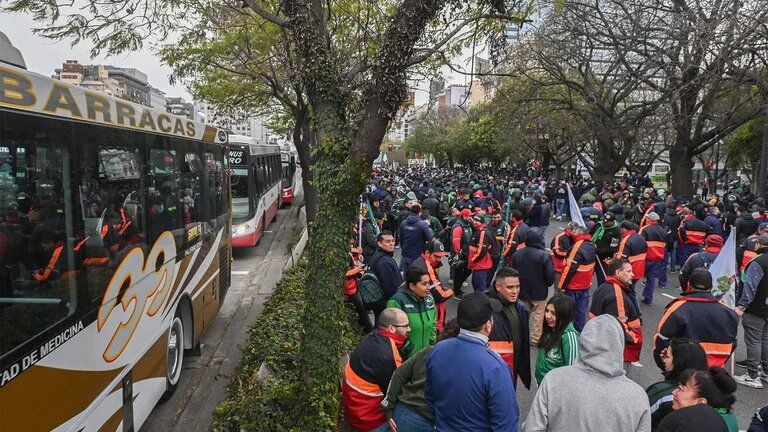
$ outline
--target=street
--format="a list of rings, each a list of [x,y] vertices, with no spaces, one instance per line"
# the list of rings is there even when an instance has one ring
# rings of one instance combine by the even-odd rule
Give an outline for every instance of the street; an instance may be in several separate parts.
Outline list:
[[[639,364],[630,373],[631,378],[645,389],[653,383],[663,380],[661,374],[653,359],[653,338],[656,333],[658,323],[663,315],[665,307],[670,300],[676,297],[679,292],[678,274],[668,274],[669,288],[662,290],[657,288],[653,304],[649,306],[641,303],[641,308],[643,315],[643,327],[644,343]],[[746,429],[753,414],[768,403],[768,396],[765,389],[759,390],[739,385],[735,394],[737,401],[734,407],[741,428]],[[526,417],[535,393],[535,383],[532,382],[530,391],[518,382],[517,395],[522,421]],[[552,220],[546,233],[546,243],[547,247],[554,235],[565,227],[566,223]],[[740,360],[746,357],[743,340],[742,329],[739,326],[739,338],[735,358]],[[448,301],[447,312],[447,319],[454,318],[456,313],[457,300],[453,298]],[[440,269],[441,282],[447,285],[449,277],[448,267],[445,263]],[[590,398],[589,390],[585,389],[583,395],[573,395],[579,398]],[[535,365],[536,349],[531,351],[532,357],[531,366]],[[736,367],[735,374],[744,374],[744,370]],[[471,291],[471,285],[462,289],[465,294]],[[395,249],[396,257],[399,263],[399,249]],[[731,362],[730,360],[726,366],[730,372]],[[592,291],[596,290],[596,283],[593,282]],[[638,291],[642,291],[642,285],[638,283]],[[549,289],[551,297],[553,289]]]

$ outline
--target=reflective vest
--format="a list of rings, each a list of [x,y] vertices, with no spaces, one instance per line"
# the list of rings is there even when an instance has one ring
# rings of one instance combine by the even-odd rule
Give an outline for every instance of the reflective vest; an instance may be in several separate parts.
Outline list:
[[[619,247],[615,256],[618,258],[626,257],[632,266],[633,274],[633,280],[638,280],[643,278],[645,274],[646,252],[637,253],[633,255],[629,255],[627,248],[627,243],[630,238],[634,238],[633,236],[637,235],[633,230],[624,236],[621,241]],[[639,235],[638,237],[640,241],[644,241]]]
[[[504,249],[502,253],[503,256],[507,256],[512,249],[514,243],[515,245],[515,239],[516,233],[519,227],[522,222],[514,226],[508,233]],[[525,247],[524,241],[522,241],[516,245],[514,250],[516,251]]]
[[[581,264],[573,260],[584,242],[584,240],[579,240],[574,244],[566,261],[562,276],[558,284],[558,289],[563,289],[567,288],[572,289],[588,289],[591,285],[594,272],[595,262],[593,261],[587,264]],[[570,280],[567,287],[565,286],[565,281],[573,266],[577,266],[575,274]]]
[[[651,222],[640,229],[639,234],[645,239],[647,247],[646,256],[646,261],[661,261],[665,258],[667,250],[667,232],[662,226],[655,222]]]
[[[556,273],[562,273],[564,269],[565,265],[565,261],[567,256],[567,251],[562,249],[561,243],[564,236],[566,237],[570,234],[566,231],[563,231],[555,236],[553,240],[552,247],[550,251],[550,255],[552,256],[554,269]]]

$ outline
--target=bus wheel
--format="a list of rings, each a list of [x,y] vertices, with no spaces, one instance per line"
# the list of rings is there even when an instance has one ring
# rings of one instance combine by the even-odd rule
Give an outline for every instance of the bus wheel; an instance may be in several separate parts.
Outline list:
[[[180,378],[183,366],[184,352],[184,326],[178,312],[172,322],[168,334],[166,376],[167,382],[166,391],[162,398],[166,401],[175,391]]]

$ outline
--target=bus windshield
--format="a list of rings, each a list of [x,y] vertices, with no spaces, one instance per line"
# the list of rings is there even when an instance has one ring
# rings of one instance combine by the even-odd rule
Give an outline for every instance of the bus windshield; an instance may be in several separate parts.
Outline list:
[[[248,219],[251,215],[251,209],[248,185],[248,169],[243,167],[244,168],[233,168],[231,177],[232,199],[232,219],[237,220]]]

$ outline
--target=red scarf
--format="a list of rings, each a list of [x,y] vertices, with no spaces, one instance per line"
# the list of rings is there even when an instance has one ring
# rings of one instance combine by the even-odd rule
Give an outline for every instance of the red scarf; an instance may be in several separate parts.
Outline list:
[[[384,336],[394,341],[395,343],[398,347],[402,347],[405,343],[407,339],[407,336],[403,336],[393,333],[389,332],[384,329],[378,329],[379,333]]]
[[[624,291],[630,287],[613,276],[608,276],[605,278],[605,282],[619,285]]]

